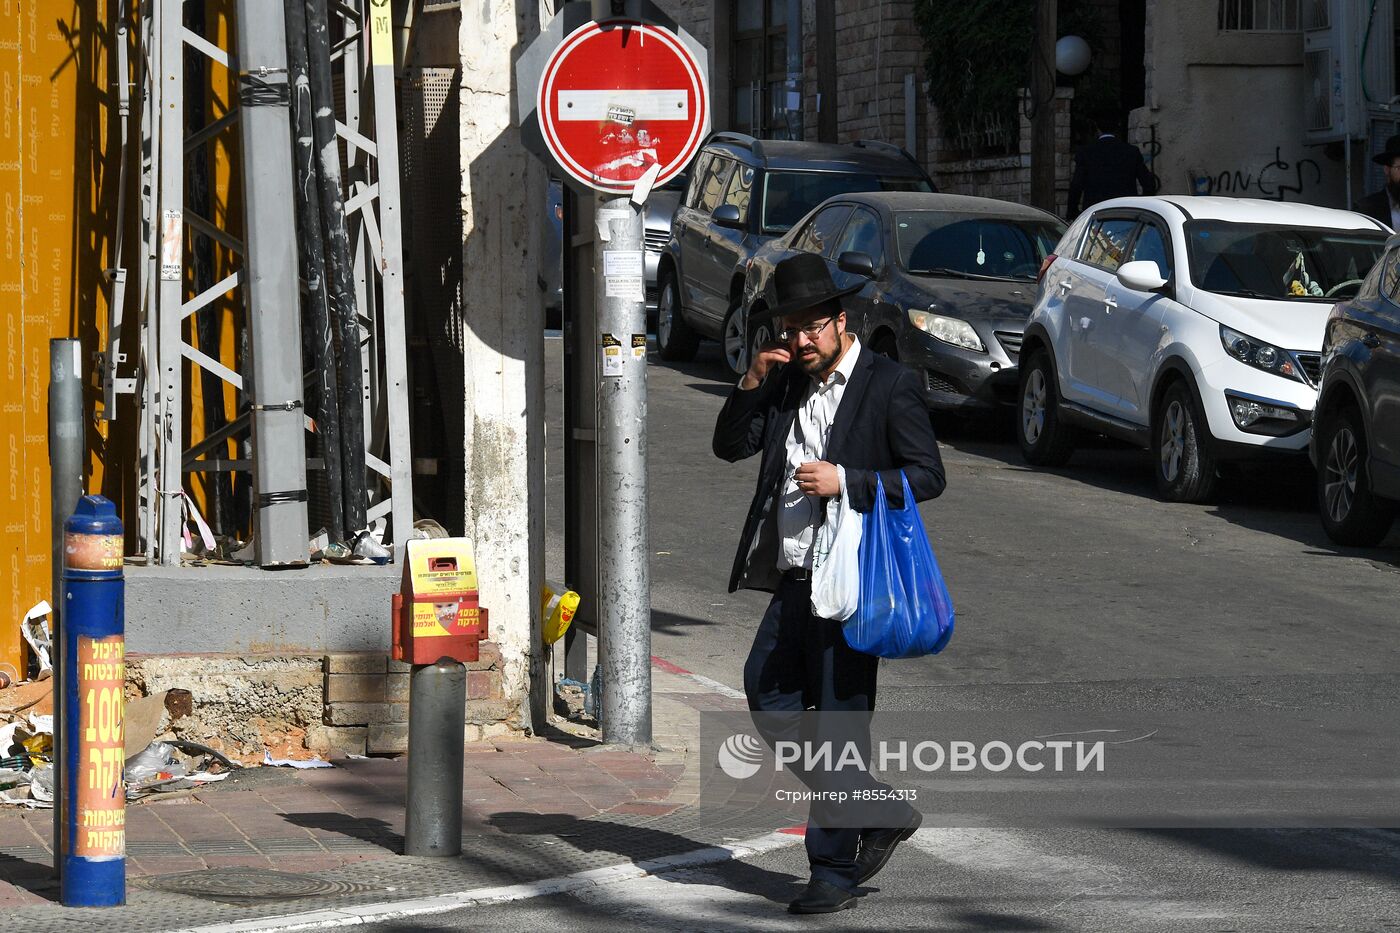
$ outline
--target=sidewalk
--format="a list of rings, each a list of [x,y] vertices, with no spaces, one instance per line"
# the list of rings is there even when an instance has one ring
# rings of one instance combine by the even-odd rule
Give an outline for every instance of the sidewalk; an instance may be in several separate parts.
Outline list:
[[[127,807],[128,905],[104,911],[61,908],[51,868],[51,811],[0,810],[0,930],[170,930],[434,896],[480,888],[540,881],[611,866],[627,866],[773,831],[777,826],[729,826],[697,817],[699,712],[710,709],[741,710],[746,706],[735,692],[658,660],[654,667],[654,750],[620,750],[556,731],[544,738],[500,739],[467,746],[464,785],[464,850],[462,858],[427,859],[402,856],[407,768],[405,759],[338,760],[335,768],[303,771],[263,768],[237,772],[225,781],[187,792],[147,798]]]

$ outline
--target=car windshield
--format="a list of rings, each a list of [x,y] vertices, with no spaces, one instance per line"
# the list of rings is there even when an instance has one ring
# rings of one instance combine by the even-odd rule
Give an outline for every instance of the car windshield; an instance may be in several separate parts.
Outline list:
[[[1064,232],[1064,226],[1053,221],[989,216],[948,211],[904,211],[895,213],[894,223],[900,266],[910,274],[970,278],[1034,280],[1045,257],[1049,255]]]
[[[1185,224],[1192,281],[1198,287],[1218,294],[1277,300],[1332,301],[1354,297],[1363,279],[1384,249],[1385,233],[1314,228],[1281,228],[1267,225],[1198,220]]]
[[[886,191],[930,192],[931,188],[924,179],[910,176],[884,176],[862,173],[789,171],[769,171],[766,176],[763,198],[762,230],[766,233],[784,233],[817,205],[834,196],[859,192]]]

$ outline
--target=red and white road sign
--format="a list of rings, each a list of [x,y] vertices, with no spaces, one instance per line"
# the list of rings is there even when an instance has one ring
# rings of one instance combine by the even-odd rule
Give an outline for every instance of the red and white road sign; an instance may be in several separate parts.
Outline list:
[[[603,191],[626,194],[653,165],[661,166],[654,184],[663,184],[682,170],[697,151],[709,126],[709,99],[704,65],[674,33],[655,25],[628,20],[585,23],[568,35],[548,57],[539,81],[536,104],[541,133],[553,159],[578,182]]]

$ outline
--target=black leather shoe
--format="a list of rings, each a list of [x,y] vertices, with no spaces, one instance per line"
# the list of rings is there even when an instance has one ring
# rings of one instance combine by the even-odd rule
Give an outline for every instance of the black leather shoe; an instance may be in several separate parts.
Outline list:
[[[922,815],[917,811],[913,811],[912,820],[903,827],[866,830],[862,835],[859,852],[856,860],[855,871],[857,884],[864,884],[874,877],[888,862],[898,844],[910,838],[917,830],[922,822]]]
[[[857,899],[855,895],[829,882],[818,879],[812,879],[803,893],[788,905],[788,912],[796,914],[813,914],[830,913],[856,907]]]

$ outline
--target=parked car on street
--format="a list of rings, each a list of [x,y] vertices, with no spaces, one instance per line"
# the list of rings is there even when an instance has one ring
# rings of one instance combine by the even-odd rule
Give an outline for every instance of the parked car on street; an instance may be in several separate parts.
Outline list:
[[[1104,201],[1076,220],[1044,265],[1038,302],[1025,331],[1020,367],[1018,443],[1027,462],[1060,466],[1073,454],[1077,428],[1126,440],[1153,451],[1158,492],[1169,501],[1205,502],[1214,494],[1220,461],[1299,452],[1307,449],[1321,371],[1323,334],[1331,304],[1353,297],[1384,248],[1388,231],[1363,214],[1299,204],[1212,197],[1146,197]]]
[[[839,288],[865,281],[860,291],[844,300],[848,328],[875,352],[905,363],[921,375],[929,407],[950,413],[975,414],[1015,403],[1017,359],[1025,323],[1035,303],[1037,271],[1065,231],[1065,224],[1048,212],[1004,201],[947,194],[902,192],[841,195],[827,200],[785,235],[759,248],[748,268],[742,303],[745,318],[771,304],[771,279],[775,263],[795,251],[815,252],[826,259]],[[772,322],[758,319],[748,330],[749,353],[772,338]]]
[[[654,322],[657,309],[659,260],[670,238],[672,220],[681,199],[689,185],[689,175],[681,172],[664,185],[652,189],[644,206],[644,260],[646,305],[649,324]]]
[[[746,368],[748,343],[741,302],[747,264],[760,245],[782,235],[820,203],[835,195],[866,191],[933,191],[933,185],[926,172],[902,149],[882,142],[860,141],[847,145],[761,140],[737,133],[718,133],[707,142],[690,167],[691,182],[672,222],[672,234],[658,265],[657,347],[663,360],[692,359],[702,338],[722,339],[727,364],[737,373]]]
[[[1364,280],[1354,298],[1334,306],[1326,322],[1323,369],[1310,452],[1317,471],[1318,504],[1323,526],[1330,539],[1343,545],[1374,546],[1385,538],[1400,507],[1400,237],[1392,237],[1381,260]]]

